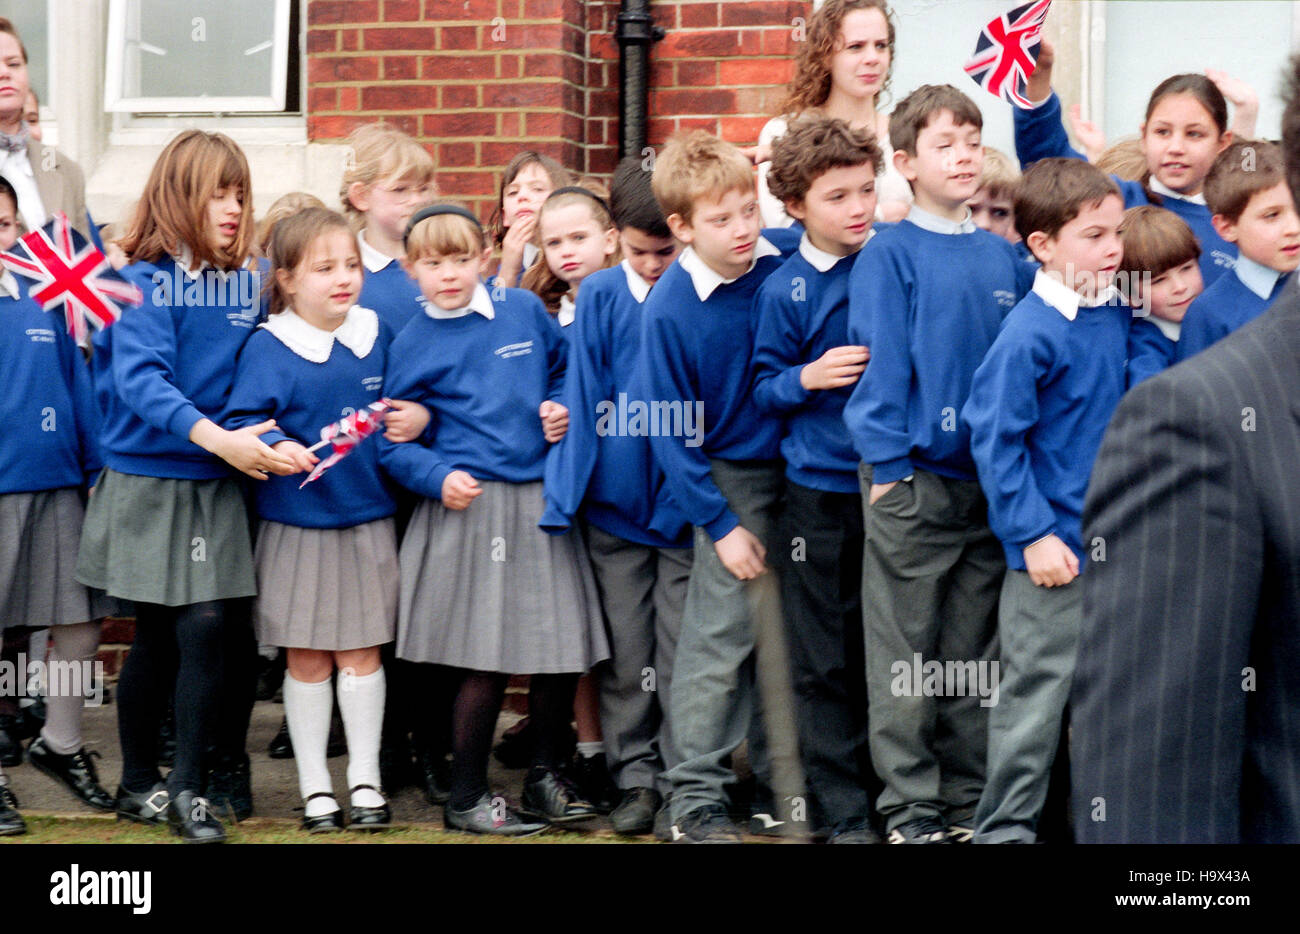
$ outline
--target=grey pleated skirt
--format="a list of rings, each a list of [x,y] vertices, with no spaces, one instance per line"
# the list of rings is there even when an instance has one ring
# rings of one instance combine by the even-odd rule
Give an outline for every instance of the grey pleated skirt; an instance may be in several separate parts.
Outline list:
[[[416,508],[401,544],[401,595],[396,653],[403,659],[491,672],[524,673],[584,672],[610,656],[596,586],[585,547],[577,532],[552,537],[536,527],[543,510],[542,482],[518,484],[479,481],[483,492],[465,511],[449,510],[438,501],[422,500]]]
[[[382,645],[394,641],[398,604],[399,570],[394,521],[390,518],[341,529],[310,529],[264,521],[259,526],[255,556],[258,587],[255,620],[258,641],[265,645],[333,651],[342,651]]]
[[[0,495],[0,629],[16,627],[44,627],[85,622],[94,618],[90,591],[75,578],[79,544],[82,533],[84,510],[80,493],[72,488]]]
[[[87,508],[75,578],[84,584],[105,590],[110,596],[141,603],[177,606],[256,595],[247,512],[238,479],[231,477],[207,480],[159,478],[122,473],[106,468],[102,473]]]

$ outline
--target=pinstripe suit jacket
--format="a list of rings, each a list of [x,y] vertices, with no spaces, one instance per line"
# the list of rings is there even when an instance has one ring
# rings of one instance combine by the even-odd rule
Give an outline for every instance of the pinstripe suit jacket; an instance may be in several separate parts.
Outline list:
[[[1139,385],[1122,400],[1107,432],[1093,472],[1084,513],[1085,545],[1104,548],[1104,559],[1090,563],[1084,576],[1085,617],[1071,702],[1073,790],[1077,836],[1081,842],[1300,842],[1300,290],[1295,276],[1269,312],[1191,360]]]

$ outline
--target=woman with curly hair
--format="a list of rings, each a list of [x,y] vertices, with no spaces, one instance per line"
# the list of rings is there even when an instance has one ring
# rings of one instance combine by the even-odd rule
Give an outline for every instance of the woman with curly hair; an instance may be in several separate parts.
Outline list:
[[[758,147],[753,151],[759,166],[759,193],[764,225],[770,227],[790,226],[794,221],[786,213],[783,204],[769,193],[767,179],[771,143],[785,133],[788,122],[806,111],[819,111],[831,117],[842,119],[856,129],[866,128],[874,134],[884,153],[886,170],[878,179],[878,220],[899,221],[906,213],[911,201],[910,187],[892,165],[892,151],[888,139],[888,115],[878,112],[879,99],[888,86],[895,44],[895,26],[886,0],[827,0],[808,22],[806,38],[798,51],[795,74],[780,113],[766,124],[760,134]]]

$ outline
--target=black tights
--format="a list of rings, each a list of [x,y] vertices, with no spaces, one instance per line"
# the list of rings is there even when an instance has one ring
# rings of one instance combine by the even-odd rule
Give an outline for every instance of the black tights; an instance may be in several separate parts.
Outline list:
[[[166,782],[173,797],[183,791],[199,792],[204,771],[204,752],[215,738],[226,651],[226,603],[215,601],[180,607],[137,604],[135,639],[118,683],[118,723],[123,756],[123,787],[129,792],[145,791],[158,781],[157,746],[159,726],[169,692],[174,696],[176,747],[174,767]]]
[[[462,671],[462,679],[453,705],[452,730],[451,808],[464,811],[472,808],[483,794],[488,793],[487,766],[497,721],[509,677],[506,673]],[[533,767],[558,768],[562,761],[572,714],[578,674],[544,674],[530,677],[529,712],[535,739]]]

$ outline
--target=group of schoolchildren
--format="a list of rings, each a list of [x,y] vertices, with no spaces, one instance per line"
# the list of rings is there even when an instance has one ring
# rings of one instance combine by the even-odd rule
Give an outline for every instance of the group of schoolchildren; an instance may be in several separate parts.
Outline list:
[[[1082,615],[1079,575],[1096,554],[1080,523],[1090,470],[1110,417],[1124,392],[1263,313],[1300,262],[1300,227],[1275,145],[1231,138],[1223,95],[1207,77],[1179,74],[1154,91],[1141,131],[1147,169],[1137,181],[1112,178],[1071,150],[1051,83],[1049,49],[1014,120],[1023,175],[982,145],[979,106],[952,86],[923,85],[865,126],[809,106],[749,155],[701,130],[672,137],[653,161],[624,160],[607,190],[530,151],[508,165],[489,226],[463,207],[433,201],[433,164],[423,148],[391,127],[363,127],[340,194],[349,218],[293,195],[272,209],[256,245],[247,162],[226,137],[187,130],[163,150],[120,246],[145,300],[93,337],[89,364],[59,324],[3,278],[0,354],[13,383],[0,409],[3,595],[25,626],[49,625],[70,658],[92,654],[105,599],[130,601],[138,628],[116,692],[124,771],[115,796],[100,787],[71,708],[34,741],[28,758],[92,805],[201,843],[223,841],[222,813],[251,812],[246,744],[258,643],[288,650],[283,699],[309,832],[391,826],[379,761],[386,718],[438,739],[448,829],[517,837],[609,813],[615,832],[683,842],[738,842],[736,754],[744,742],[756,787],[739,818],[753,833],[797,832],[834,843],[1035,842],[1057,753],[1067,749],[1067,703]],[[529,677],[527,773],[517,806],[493,792],[486,774],[508,679]],[[830,0],[809,27],[838,37],[834,52],[886,64],[894,36],[883,3]],[[383,431],[309,482],[321,427],[375,403],[385,408]],[[347,802],[334,792],[326,758],[335,699],[348,743]],[[785,697],[792,698],[800,784],[774,778]],[[878,185],[889,174],[907,183],[901,221],[887,223]],[[172,704],[176,760],[165,781],[158,771],[158,727]],[[23,831],[12,792],[0,784],[0,833]],[[764,229],[759,188],[790,225]],[[16,198],[0,185],[0,233]],[[995,693],[975,689],[991,666]]]

